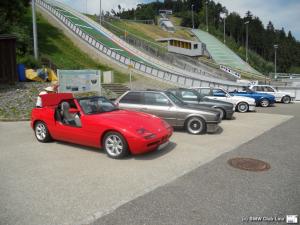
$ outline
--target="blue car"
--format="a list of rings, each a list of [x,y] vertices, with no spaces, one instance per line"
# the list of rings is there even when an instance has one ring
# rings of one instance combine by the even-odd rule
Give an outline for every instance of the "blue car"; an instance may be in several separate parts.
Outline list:
[[[251,90],[248,88],[244,88],[244,91],[234,91],[229,93],[232,95],[237,96],[241,96],[253,98],[255,101],[257,106],[267,107],[275,103],[275,98],[273,95],[262,93],[255,92]]]

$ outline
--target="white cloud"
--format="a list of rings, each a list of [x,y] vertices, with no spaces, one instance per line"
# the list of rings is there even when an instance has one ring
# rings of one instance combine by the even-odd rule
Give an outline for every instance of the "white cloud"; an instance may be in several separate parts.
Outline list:
[[[265,27],[269,21],[272,21],[276,29],[281,29],[283,26],[286,32],[286,33],[290,30],[295,37],[300,41],[300,28],[299,24],[300,18],[300,1],[284,0],[274,0],[270,1],[254,0],[216,0],[226,7],[230,12],[234,11],[239,13],[243,17],[248,9],[254,16],[258,16],[262,21]]]

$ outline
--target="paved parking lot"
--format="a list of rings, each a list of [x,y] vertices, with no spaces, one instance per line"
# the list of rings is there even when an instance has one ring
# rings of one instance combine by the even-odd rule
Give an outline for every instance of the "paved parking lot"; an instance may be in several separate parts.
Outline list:
[[[59,142],[43,144],[36,142],[28,122],[0,123],[0,141],[1,145],[0,156],[0,224],[28,225],[53,224],[77,224],[88,223],[110,212],[119,206],[158,187],[168,183],[185,174],[213,160],[222,154],[228,152],[249,141],[278,125],[292,118],[292,116],[274,114],[258,113],[236,114],[236,119],[232,121],[222,121],[221,128],[219,134],[194,136],[177,130],[172,138],[172,143],[164,150],[137,157],[130,157],[124,160],[111,160],[102,152],[96,149],[86,148]]]

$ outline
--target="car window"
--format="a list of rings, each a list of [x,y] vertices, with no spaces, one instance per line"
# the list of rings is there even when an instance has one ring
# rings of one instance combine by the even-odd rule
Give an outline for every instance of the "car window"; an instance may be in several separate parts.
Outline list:
[[[212,91],[214,96],[226,96],[226,92],[225,92],[221,89],[213,89]]]
[[[144,93],[145,103],[147,105],[154,105],[163,106],[167,106],[169,105],[169,101],[168,98],[163,95],[164,94],[151,92],[146,92]]]
[[[255,91],[261,92],[264,91],[264,87],[262,86],[256,86],[255,89],[256,87],[256,91],[254,88],[254,92]]]
[[[121,98],[119,102],[122,103],[139,104],[143,104],[143,93],[141,92],[128,92],[126,95]]]
[[[211,90],[209,88],[205,88],[203,89],[198,89],[200,90],[200,94],[204,96],[210,96],[211,94]]]
[[[267,86],[265,86],[264,89],[265,92],[274,92],[274,91],[271,87]]]
[[[186,91],[181,91],[181,97],[184,99],[195,99],[195,101],[198,97],[193,91],[189,91],[185,90]]]
[[[79,99],[79,103],[81,107],[85,114],[95,114],[107,112],[110,112],[118,109],[113,103],[104,97],[94,97],[90,98],[85,98]]]

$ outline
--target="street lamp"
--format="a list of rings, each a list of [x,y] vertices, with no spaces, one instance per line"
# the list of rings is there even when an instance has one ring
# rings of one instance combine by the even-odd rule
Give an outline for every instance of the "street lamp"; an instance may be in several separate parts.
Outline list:
[[[248,27],[249,21],[247,21],[244,23],[246,26],[246,62],[248,62]]]
[[[225,26],[226,22],[225,22],[227,14],[226,16],[226,13],[223,13],[219,16],[223,19],[224,25],[224,45],[226,40],[225,39]]]
[[[32,0],[32,15],[33,31],[33,35],[34,51],[34,57],[37,61],[38,59],[38,48],[37,31],[36,21],[35,4],[35,0]]]
[[[208,33],[208,8],[207,4],[208,6],[208,1],[205,2],[206,6],[206,30]]]
[[[194,9],[194,4],[191,5],[192,11],[192,27],[194,30],[194,11],[193,7]]]
[[[101,2],[102,4],[101,0],[100,1],[100,9],[99,20],[100,26],[101,24],[102,20],[101,22],[102,16],[102,7]]]
[[[277,52],[278,44],[276,44],[274,45],[275,55],[274,59],[275,69],[274,67],[275,76],[274,76],[276,80],[277,78],[277,67],[276,69],[277,65]]]

